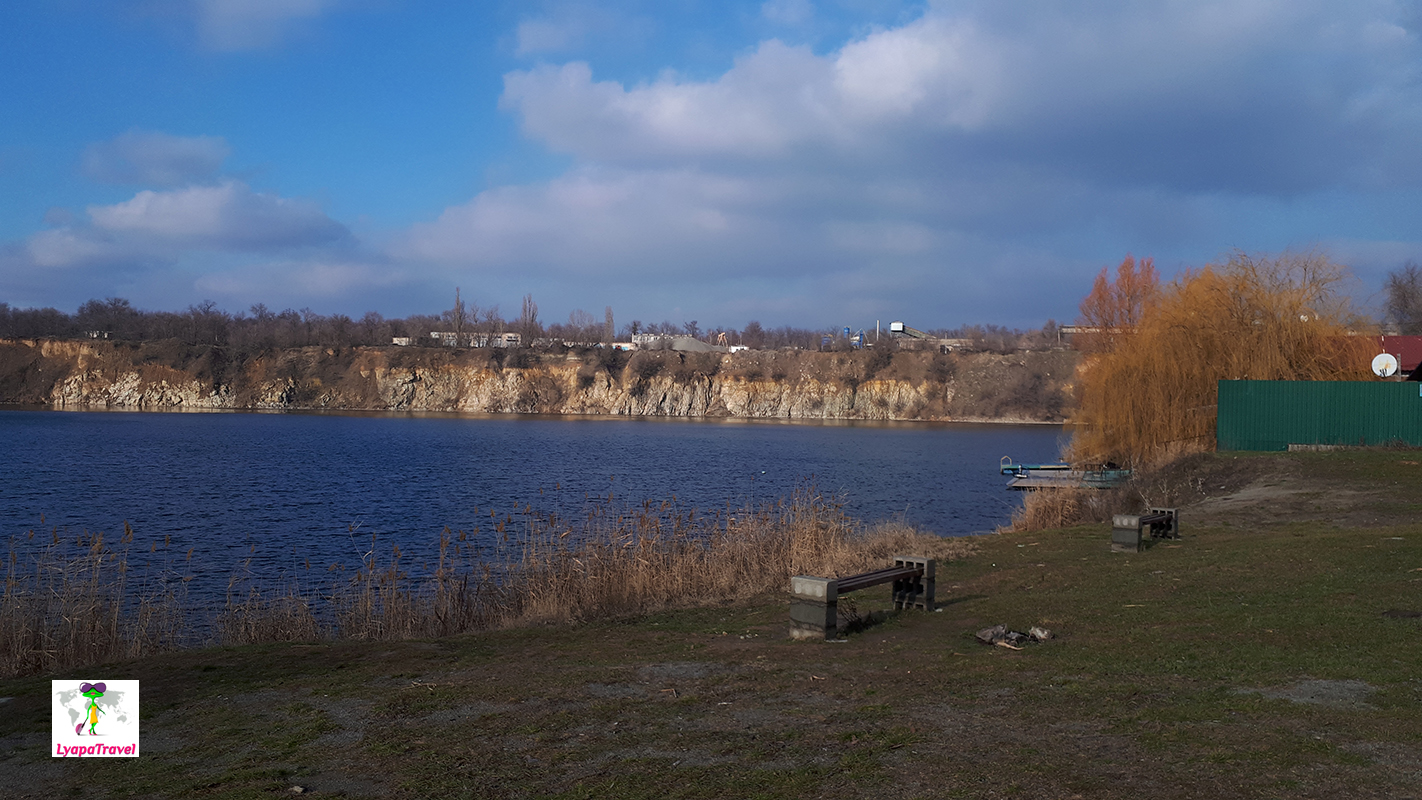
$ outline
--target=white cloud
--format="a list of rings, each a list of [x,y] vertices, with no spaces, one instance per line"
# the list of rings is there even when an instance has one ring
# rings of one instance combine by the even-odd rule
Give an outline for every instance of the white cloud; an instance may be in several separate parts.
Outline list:
[[[542,53],[561,51],[581,42],[586,32],[583,25],[571,20],[532,19],[521,22],[517,27],[516,33],[517,39],[516,53],[521,56]]]
[[[712,80],[690,80],[670,72],[644,84],[599,80],[586,62],[536,66],[506,74],[502,107],[517,114],[526,134],[575,159],[570,172],[544,184],[491,190],[410,231],[398,254],[451,269],[508,270],[553,286],[603,275],[729,305],[753,292],[783,293],[755,300],[767,308],[855,307],[908,303],[967,318],[1012,320],[1039,313],[1068,319],[1096,269],[1129,251],[1159,257],[1162,264],[1199,263],[1233,247],[1270,248],[1329,237],[1298,214],[1244,224],[1235,211],[1240,204],[1286,206],[1320,194],[1422,185],[1422,92],[1414,78],[1422,49],[1386,0],[1346,7],[1314,0],[1209,1],[1146,6],[1122,2],[1052,5],[936,3],[911,23],[868,32],[830,53],[765,40]],[[766,17],[794,7],[767,2]]]
[[[540,187],[509,187],[485,192],[467,204],[446,210],[436,222],[416,225],[395,252],[404,258],[489,267],[512,267],[544,273],[603,274],[614,268],[619,276],[664,275],[688,264],[713,264],[743,244],[765,245],[765,213],[775,201],[775,186],[689,170],[662,171],[587,170],[575,172]],[[722,265],[723,275],[737,272],[736,266]],[[794,246],[787,236],[782,246]]]
[[[267,47],[280,41],[294,25],[314,19],[336,5],[339,0],[192,0],[197,16],[198,33],[204,44],[213,49],[221,51],[236,51]]]
[[[761,15],[774,23],[792,26],[802,25],[809,21],[814,15],[814,9],[810,0],[768,0],[761,5]]]
[[[818,154],[828,166],[901,153],[908,169],[920,169],[924,155],[986,156],[1006,162],[1041,162],[1139,184],[1174,182],[1191,189],[1291,191],[1340,178],[1394,180],[1400,165],[1416,174],[1422,103],[1414,65],[1421,54],[1416,37],[1385,21],[1391,7],[1379,2],[1367,13],[1323,3],[1277,3],[1260,1],[1141,6],[1109,3],[1067,9],[1018,6],[937,6],[912,23],[871,33],[825,55],[767,40],[714,81],[688,81],[670,75],[634,87],[595,79],[589,66],[578,62],[506,74],[503,106],[520,114],[525,131],[557,150],[592,161],[633,165],[712,158],[744,162]]]
[[[69,228],[37,232],[24,244],[30,265],[42,268],[64,268],[112,262],[130,254],[129,250],[110,238],[96,235],[91,232]]]
[[[242,182],[227,181],[215,186],[197,186],[165,191],[141,191],[125,202],[87,208],[87,221],[55,215],[55,228],[38,232],[19,242],[0,243],[0,292],[24,301],[34,296],[65,296],[70,303],[108,294],[132,296],[147,304],[158,302],[177,305],[209,297],[239,308],[255,302],[299,307],[317,300],[363,303],[367,308],[384,308],[390,288],[412,284],[410,272],[362,246],[345,227],[326,216],[314,202],[254,191]]]
[[[327,244],[349,235],[344,226],[327,217],[316,204],[305,200],[284,198],[271,194],[253,192],[246,184],[230,180],[216,186],[197,186],[168,191],[143,190],[130,200],[110,206],[92,206],[86,209],[96,228],[114,234],[128,235],[171,246],[204,247],[227,250],[264,250]]]
[[[645,34],[645,24],[642,20],[620,13],[615,9],[583,2],[564,2],[554,3],[543,15],[525,18],[516,27],[516,55],[528,56],[571,51],[584,45],[594,38],[604,40],[611,38],[620,40],[635,39]]]
[[[764,43],[754,54],[738,61],[736,67],[716,82],[684,83],[670,77],[629,90],[614,82],[593,82],[590,66],[577,61],[560,67],[542,66],[506,75],[502,107],[519,111],[525,130],[557,149],[592,159],[625,162],[717,156],[752,158],[782,155],[790,145],[836,127],[832,111],[820,98],[830,76],[826,65],[806,48],[790,47],[774,40]]]
[[[328,253],[351,248],[354,244],[346,228],[325,215],[313,202],[254,192],[243,183],[229,181],[217,186],[190,187],[166,191],[140,191],[132,199],[113,205],[88,207],[88,223],[56,217],[57,227],[35,233],[22,242],[9,244],[6,270],[82,270],[105,269],[132,271],[179,263],[199,252],[225,257],[246,254],[266,256],[297,252],[307,259],[333,258]]]
[[[170,186],[214,177],[231,152],[224,138],[209,136],[183,137],[159,132],[134,129],[106,142],[92,144],[83,152],[82,165],[84,174],[95,180],[107,183]]]

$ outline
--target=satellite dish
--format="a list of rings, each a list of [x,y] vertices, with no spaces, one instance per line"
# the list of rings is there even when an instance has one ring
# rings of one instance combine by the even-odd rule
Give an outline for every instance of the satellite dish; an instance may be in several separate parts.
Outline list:
[[[1396,374],[1399,366],[1396,357],[1388,353],[1383,353],[1376,356],[1372,361],[1372,370],[1378,377],[1385,378],[1390,377]]]

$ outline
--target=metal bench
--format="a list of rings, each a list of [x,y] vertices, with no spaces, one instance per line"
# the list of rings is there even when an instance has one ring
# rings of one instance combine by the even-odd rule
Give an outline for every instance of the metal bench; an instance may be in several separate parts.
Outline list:
[[[895,556],[893,567],[840,578],[825,578],[798,576],[791,578],[792,593],[790,635],[794,639],[835,639],[838,631],[838,596],[857,590],[886,583],[893,582],[893,603],[895,609],[916,608],[932,612],[935,607],[935,565],[932,559],[909,556]]]
[[[1113,516],[1113,525],[1111,546],[1112,552],[1140,552],[1146,539],[1180,539],[1180,529],[1177,508],[1149,508],[1146,513],[1141,515],[1119,514]]]

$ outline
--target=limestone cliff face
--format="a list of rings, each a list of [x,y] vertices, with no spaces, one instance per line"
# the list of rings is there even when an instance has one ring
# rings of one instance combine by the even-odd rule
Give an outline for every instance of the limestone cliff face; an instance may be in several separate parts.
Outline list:
[[[1064,416],[1075,356],[1064,352],[989,354],[750,352],[731,355],[664,352],[534,356],[528,353],[408,348],[315,348],[232,355],[221,348],[168,342],[141,343],[0,340],[0,402],[75,408],[193,409],[338,409],[700,417],[899,420],[994,419],[1058,421]]]

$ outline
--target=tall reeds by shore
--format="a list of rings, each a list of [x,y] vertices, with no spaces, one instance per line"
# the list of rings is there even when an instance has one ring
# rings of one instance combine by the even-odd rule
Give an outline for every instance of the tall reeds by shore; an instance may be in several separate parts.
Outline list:
[[[185,604],[191,550],[181,558],[152,544],[147,560],[132,552],[134,535],[127,522],[117,542],[106,541],[104,533],[62,534],[59,529],[12,538],[7,549],[4,591],[0,598],[0,677],[56,670],[138,656],[186,645],[190,635]]]
[[[947,559],[969,554],[972,542],[921,533],[905,525],[889,523],[867,528],[846,515],[838,500],[805,487],[786,499],[740,510],[706,513],[667,502],[621,508],[610,501],[593,502],[574,520],[526,507],[516,514],[491,515],[487,530],[442,532],[434,558],[415,564],[396,545],[383,546],[375,536],[356,568],[334,564],[295,576],[259,576],[245,563],[235,571],[216,613],[202,614],[187,600],[193,555],[172,553],[155,543],[146,555],[134,552],[132,529],[111,544],[100,534],[32,533],[10,540],[0,614],[0,676],[40,673],[140,656],[185,646],[332,639],[381,640],[446,636],[495,627],[560,624],[715,604],[784,591],[793,574],[844,575],[883,565],[894,553],[912,553]]]

